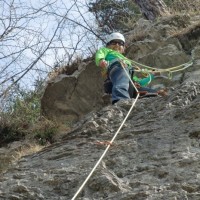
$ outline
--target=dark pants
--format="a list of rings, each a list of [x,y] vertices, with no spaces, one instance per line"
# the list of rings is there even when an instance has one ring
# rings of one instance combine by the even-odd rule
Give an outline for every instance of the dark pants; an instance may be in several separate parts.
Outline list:
[[[112,102],[117,102],[118,100],[125,99],[136,98],[137,94],[136,91],[131,82],[127,76],[126,72],[125,72],[120,63],[121,62],[114,62],[108,69],[108,77],[104,82],[104,89],[105,93],[112,94]],[[153,89],[146,87],[141,87],[137,88],[140,93],[141,91],[140,96],[146,95],[144,94],[146,93],[156,93],[157,91]],[[129,69],[127,68],[125,68],[130,75],[131,78],[133,75],[133,71],[129,71]]]
[[[115,63],[111,64],[108,68],[108,78],[111,82],[108,87],[106,86],[105,85],[107,93],[111,93],[112,95],[112,102],[115,102],[122,99],[128,99],[132,98],[129,93],[130,81],[125,71],[126,70],[129,74],[129,70],[128,68],[124,68],[122,67],[120,62],[116,61]]]

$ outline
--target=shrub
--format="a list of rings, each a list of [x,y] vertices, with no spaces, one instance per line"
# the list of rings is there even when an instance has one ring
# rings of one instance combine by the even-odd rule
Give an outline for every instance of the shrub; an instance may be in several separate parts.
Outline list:
[[[0,146],[10,142],[26,138],[35,138],[39,143],[44,144],[47,142],[53,142],[53,136],[57,131],[58,125],[54,122],[48,120],[41,116],[40,111],[40,101],[42,94],[41,90],[27,91],[21,90],[20,91],[18,87],[18,92],[15,92],[15,97],[10,98],[8,99],[13,99],[6,103],[6,108],[1,110],[0,125]]]
[[[42,116],[40,120],[38,120],[38,123],[34,125],[31,132],[33,133],[32,136],[33,138],[37,140],[40,145],[44,145],[55,142],[54,141],[54,136],[58,131],[59,126],[57,122],[53,121],[51,121],[43,117]]]
[[[170,8],[173,13],[198,13],[200,8],[200,1],[198,0],[164,0],[164,1],[169,8]]]

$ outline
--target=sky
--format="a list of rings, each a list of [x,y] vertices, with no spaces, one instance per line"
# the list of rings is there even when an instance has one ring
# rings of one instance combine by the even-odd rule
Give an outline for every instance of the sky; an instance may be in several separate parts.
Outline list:
[[[85,58],[93,54],[101,42],[91,33],[97,28],[94,18],[87,10],[87,0],[49,0],[2,0],[0,3],[0,43],[1,47],[0,52],[0,88],[2,92],[6,88],[21,77],[19,82],[21,87],[27,88],[32,88],[36,79],[44,78],[50,72],[54,69],[55,65],[59,66],[69,62],[77,57],[81,57]]]

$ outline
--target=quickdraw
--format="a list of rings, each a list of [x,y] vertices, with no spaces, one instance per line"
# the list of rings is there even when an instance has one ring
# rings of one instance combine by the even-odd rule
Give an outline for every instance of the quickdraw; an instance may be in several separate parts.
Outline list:
[[[103,145],[108,146],[109,145],[113,146],[114,144],[109,141],[97,141],[93,144],[99,145]]]

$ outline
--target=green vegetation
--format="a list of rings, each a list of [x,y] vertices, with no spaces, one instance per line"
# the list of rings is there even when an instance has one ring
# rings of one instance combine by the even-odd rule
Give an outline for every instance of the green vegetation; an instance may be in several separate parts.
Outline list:
[[[190,14],[197,12],[195,13],[199,12],[200,5],[200,1],[198,0],[164,0],[164,1],[169,8],[171,12],[175,14],[180,13],[184,14],[185,13],[189,13],[187,14],[192,13]]]
[[[53,143],[53,137],[56,133],[58,129],[58,124],[45,118],[45,117],[41,116],[40,105],[40,101],[42,94],[42,90],[41,86],[37,86],[34,91],[28,91],[20,89],[19,86],[15,86],[15,88],[13,88],[13,92],[11,96],[7,98],[6,104],[2,110],[0,114],[1,114],[0,121],[0,146],[13,141],[24,139],[32,139],[36,140],[40,144],[44,145],[47,143]]]
[[[132,30],[136,21],[141,15],[140,11],[138,7],[133,1],[129,0],[116,0],[112,1],[102,0],[91,0],[89,4],[89,11],[94,14],[96,21],[101,32],[106,33],[106,34],[111,32],[120,30],[124,32],[127,31]]]
[[[96,23],[98,24],[98,30],[100,34],[106,34],[115,31],[125,32],[133,30],[136,22],[140,18],[144,17],[141,12],[138,6],[134,1],[130,0],[115,0],[111,1],[103,0],[90,0],[90,3],[88,4],[88,8],[91,13],[95,16]],[[169,11],[172,15],[177,14],[194,14],[199,12],[200,6],[200,1],[198,0],[163,0],[164,2],[167,6]]]

